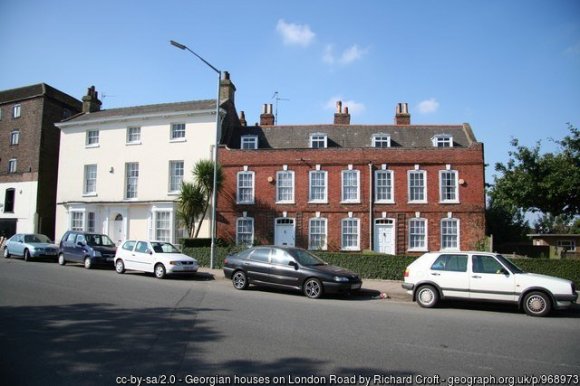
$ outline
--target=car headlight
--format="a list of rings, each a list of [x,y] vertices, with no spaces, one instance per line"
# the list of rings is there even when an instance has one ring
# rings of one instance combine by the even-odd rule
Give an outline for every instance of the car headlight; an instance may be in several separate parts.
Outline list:
[[[179,261],[170,261],[169,264],[172,265],[181,265],[181,262]]]
[[[347,282],[350,280],[346,277],[336,276],[334,277],[334,281],[339,282]]]
[[[101,252],[97,251],[93,251],[93,257],[100,257],[102,256]]]

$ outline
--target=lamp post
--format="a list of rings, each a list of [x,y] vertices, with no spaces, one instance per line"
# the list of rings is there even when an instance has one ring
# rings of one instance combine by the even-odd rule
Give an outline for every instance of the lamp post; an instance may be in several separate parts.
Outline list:
[[[220,94],[221,72],[211,64],[188,47],[175,41],[171,40],[170,44],[182,50],[187,50],[218,74],[217,94],[215,112],[216,117],[215,134],[215,142],[212,156],[213,160],[213,182],[211,202],[212,207],[211,226],[211,238],[210,261],[210,268],[213,269],[215,257],[215,244],[216,222],[216,199],[217,191],[216,193],[217,179],[217,155],[219,138],[218,137],[220,122]]]

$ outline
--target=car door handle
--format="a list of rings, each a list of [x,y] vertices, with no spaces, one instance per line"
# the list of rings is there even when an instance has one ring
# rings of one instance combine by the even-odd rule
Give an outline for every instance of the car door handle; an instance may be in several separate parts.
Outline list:
[[[251,264],[248,262],[243,263],[244,266],[248,266]]]
[[[440,276],[440,273],[431,273],[431,275],[436,276]]]
[[[473,275],[472,278],[479,279],[482,277],[478,275]]]

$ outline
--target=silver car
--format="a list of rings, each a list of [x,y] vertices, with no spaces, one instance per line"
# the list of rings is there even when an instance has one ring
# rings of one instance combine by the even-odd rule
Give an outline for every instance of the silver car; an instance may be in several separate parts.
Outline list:
[[[14,235],[6,241],[3,252],[4,258],[9,258],[13,256],[23,257],[25,261],[29,261],[32,258],[47,257],[57,259],[59,250],[58,246],[53,243],[48,237],[42,234],[24,234],[20,233]]]

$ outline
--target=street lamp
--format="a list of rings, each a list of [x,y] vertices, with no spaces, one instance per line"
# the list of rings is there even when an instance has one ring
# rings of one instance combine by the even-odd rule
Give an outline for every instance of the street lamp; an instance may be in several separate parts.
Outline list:
[[[215,244],[216,222],[216,199],[217,191],[216,193],[217,179],[217,155],[219,138],[218,137],[220,122],[220,94],[221,72],[211,64],[188,47],[175,41],[171,40],[170,44],[182,50],[187,50],[218,74],[218,80],[216,104],[216,109],[215,113],[216,117],[215,138],[214,150],[212,156],[213,160],[213,180],[212,195],[211,199],[212,203],[211,232],[210,266],[211,269],[213,269],[215,257]]]

